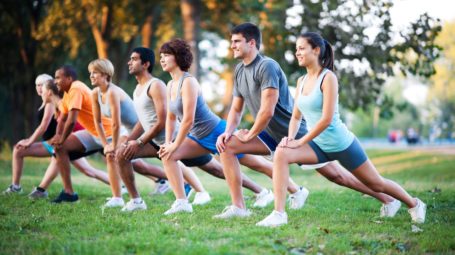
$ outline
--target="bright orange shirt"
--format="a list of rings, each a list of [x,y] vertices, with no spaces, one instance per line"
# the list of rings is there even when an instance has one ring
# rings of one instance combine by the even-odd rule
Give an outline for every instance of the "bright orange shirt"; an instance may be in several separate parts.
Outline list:
[[[94,119],[92,111],[91,95],[91,91],[88,86],[83,83],[79,81],[74,81],[71,86],[68,92],[65,92],[60,106],[60,110],[65,114],[68,114],[70,110],[75,109],[79,110],[77,121],[91,134],[97,137],[98,136],[94,122]],[[106,137],[112,136],[111,125],[111,119],[106,117],[102,116],[102,122],[104,129]]]

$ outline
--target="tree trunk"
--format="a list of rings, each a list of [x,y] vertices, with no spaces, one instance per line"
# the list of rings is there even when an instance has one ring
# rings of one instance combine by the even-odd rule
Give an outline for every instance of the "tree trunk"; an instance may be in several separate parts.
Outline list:
[[[200,0],[181,0],[180,2],[184,35],[184,39],[190,44],[194,59],[189,71],[191,73],[198,79],[200,78],[200,69],[199,65],[200,61],[200,56],[198,46],[200,39],[200,17],[201,13],[200,6]]]

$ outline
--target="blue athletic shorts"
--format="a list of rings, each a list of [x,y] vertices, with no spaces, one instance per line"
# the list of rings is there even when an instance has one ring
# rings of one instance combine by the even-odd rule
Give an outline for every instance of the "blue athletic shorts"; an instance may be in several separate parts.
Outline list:
[[[269,149],[270,153],[270,159],[274,158],[273,157],[273,154],[276,149],[276,148],[278,145],[278,143],[269,135],[264,131],[262,131],[257,137],[261,140],[264,145]],[[268,155],[267,157],[269,157]]]
[[[209,151],[214,154],[219,154],[219,153],[216,147],[216,143],[219,136],[224,133],[226,126],[226,121],[221,119],[216,127],[207,135],[201,139],[197,139],[194,137],[188,134],[187,137],[195,141],[203,147]],[[236,158],[240,158],[244,156],[244,154],[238,154]]]
[[[342,151],[336,152],[324,152],[317,144],[312,141],[308,143],[313,150],[316,154],[318,159],[318,163],[322,163],[335,160],[338,160],[341,165],[347,169],[351,171],[356,169],[365,162],[368,158],[360,143],[356,137],[354,139],[350,146],[346,149]]]

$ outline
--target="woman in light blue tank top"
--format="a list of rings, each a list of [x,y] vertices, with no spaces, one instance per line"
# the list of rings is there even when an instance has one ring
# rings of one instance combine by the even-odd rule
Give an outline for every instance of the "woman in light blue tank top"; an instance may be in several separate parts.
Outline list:
[[[414,222],[423,223],[425,219],[426,205],[417,198],[411,197],[401,186],[394,182],[381,177],[365,153],[357,139],[347,128],[340,119],[338,111],[338,85],[337,78],[333,72],[334,57],[331,45],[317,33],[309,32],[301,35],[296,42],[296,56],[300,66],[304,66],[309,74],[300,78],[297,84],[296,97],[293,113],[289,126],[289,137],[283,138],[274,156],[274,173],[275,211],[263,221],[274,225],[287,224],[287,217],[285,213],[284,202],[286,195],[285,189],[289,175],[289,164],[295,163],[306,164],[313,164],[337,160],[363,183],[375,192],[382,192],[396,199],[394,201],[384,204],[380,215],[392,217],[400,207],[400,201],[404,203],[410,208],[409,212]],[[295,135],[302,117],[306,119],[309,131],[302,138],[295,140]]]

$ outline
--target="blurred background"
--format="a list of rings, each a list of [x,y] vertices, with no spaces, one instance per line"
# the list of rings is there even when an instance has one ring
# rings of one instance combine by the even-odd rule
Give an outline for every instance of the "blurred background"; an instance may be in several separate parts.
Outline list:
[[[335,69],[339,78],[341,114],[346,124],[366,145],[397,146],[450,144],[455,137],[455,14],[451,9],[452,0],[415,1],[363,0],[235,0],[227,1],[205,0],[52,0],[1,0],[0,5],[0,115],[2,119],[0,126],[0,141],[4,148],[29,135],[37,126],[37,110],[42,101],[36,94],[34,81],[37,75],[43,73],[54,75],[56,68],[64,64],[74,65],[79,73],[79,79],[90,86],[87,64],[95,58],[109,58],[115,65],[114,83],[124,88],[130,95],[136,85],[136,79],[128,74],[127,64],[132,49],[139,46],[149,47],[159,56],[159,45],[173,38],[182,38],[190,42],[195,59],[190,72],[199,79],[205,98],[216,113],[224,118],[229,108],[233,83],[233,71],[238,61],[232,58],[230,47],[230,29],[243,22],[254,22],[262,31],[261,53],[278,61],[287,76],[292,92],[299,77],[307,71],[298,67],[294,54],[296,40],[299,34],[306,31],[318,32],[335,47]],[[158,56],[153,74],[167,82],[171,76],[162,72]],[[247,113],[241,125],[247,128],[252,124],[252,117]]]

